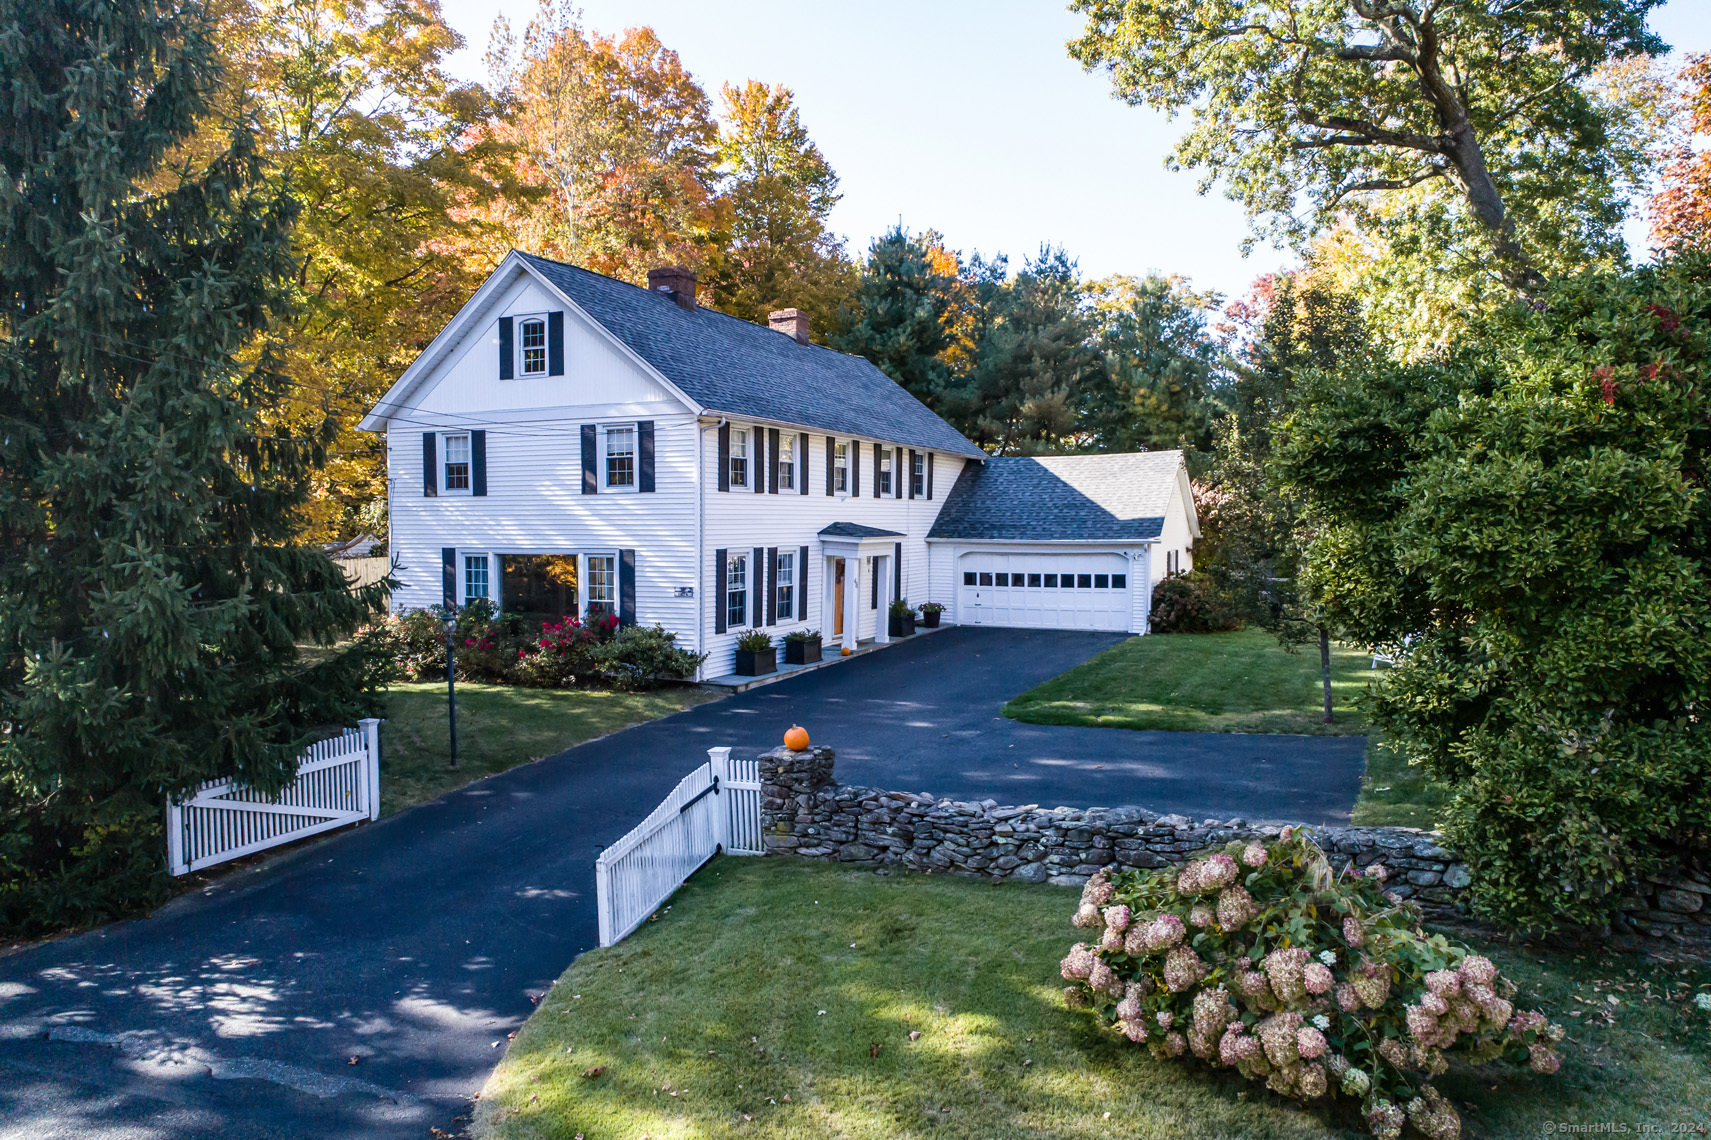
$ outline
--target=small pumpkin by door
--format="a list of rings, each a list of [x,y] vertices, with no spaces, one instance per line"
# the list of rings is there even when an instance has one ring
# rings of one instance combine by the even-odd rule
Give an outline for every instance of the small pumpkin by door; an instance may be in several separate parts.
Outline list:
[[[793,751],[803,751],[809,747],[810,740],[809,735],[803,727],[796,725],[790,728],[784,735],[783,741],[786,747]]]

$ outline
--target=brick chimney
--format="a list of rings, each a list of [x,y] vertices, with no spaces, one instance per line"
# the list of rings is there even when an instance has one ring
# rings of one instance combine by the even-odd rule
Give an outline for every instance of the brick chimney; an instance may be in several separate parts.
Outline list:
[[[769,327],[790,336],[798,342],[805,345],[809,343],[810,316],[795,307],[769,313]]]
[[[681,266],[668,266],[648,270],[648,287],[650,291],[667,293],[680,307],[693,312],[697,309],[696,294],[697,279],[695,273]]]

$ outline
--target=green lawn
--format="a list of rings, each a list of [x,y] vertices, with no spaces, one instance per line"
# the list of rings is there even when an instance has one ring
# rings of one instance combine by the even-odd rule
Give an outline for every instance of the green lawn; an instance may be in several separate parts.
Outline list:
[[[1041,724],[1190,731],[1356,735],[1366,732],[1366,721],[1354,704],[1370,677],[1371,654],[1335,645],[1332,649],[1334,724],[1323,725],[1320,664],[1317,646],[1304,646],[1291,654],[1263,630],[1249,629],[1229,633],[1152,635],[1132,638],[1011,700],[1002,711],[1012,719]]]
[[[457,684],[459,768],[450,769],[446,687],[442,682],[393,685],[386,694],[386,722],[382,726],[381,806],[386,815],[436,797],[456,787],[607,734],[714,699],[712,694],[690,688],[670,688],[641,693],[570,690],[542,690],[473,683]]]
[[[935,1137],[975,1140],[1177,1140],[1326,1140],[1362,1135],[1352,1112],[1311,1112],[1236,1078],[1155,1060],[1063,1007],[1057,961],[1079,934],[1067,924],[1079,895],[1074,889],[862,871],[794,860],[720,858],[699,873],[658,917],[617,947],[586,953],[564,973],[517,1036],[480,1098],[475,1135],[490,1138],[839,1140]],[[1700,1121],[1711,1098],[1711,1020],[1686,1006],[1692,986],[1711,986],[1711,970],[1648,965],[1643,984],[1621,958],[1536,957],[1484,947],[1523,987],[1523,999],[1571,1026],[1561,1073],[1550,1079],[1523,1072],[1496,1089],[1478,1074],[1452,1072],[1438,1084],[1466,1105],[1469,1137],[1538,1136],[1544,1121]],[[1596,1009],[1594,1027],[1567,1013]]]
[[[1367,749],[1365,771],[1360,795],[1352,811],[1351,823],[1358,826],[1410,826],[1430,829],[1436,825],[1435,814],[1449,799],[1448,789],[1443,785],[1429,780],[1421,769],[1407,764],[1386,745],[1382,737],[1375,737]]]

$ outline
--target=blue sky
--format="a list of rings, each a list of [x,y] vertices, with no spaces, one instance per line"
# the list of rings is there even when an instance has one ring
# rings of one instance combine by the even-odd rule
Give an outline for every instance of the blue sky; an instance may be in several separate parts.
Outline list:
[[[1114,101],[1102,76],[1084,74],[1063,49],[1081,27],[1079,18],[1051,0],[867,0],[834,4],[745,0],[581,0],[586,25],[604,32],[647,23],[675,50],[716,102],[720,84],[753,78],[793,88],[807,127],[840,177],[843,196],[831,220],[857,253],[898,220],[914,229],[937,228],[954,249],[1009,253],[1013,264],[1046,242],[1064,245],[1088,276],[1155,271],[1184,274],[1198,287],[1239,295],[1253,278],[1293,259],[1262,244],[1245,260],[1238,247],[1247,227],[1241,211],[1216,189],[1201,197],[1195,173],[1171,173],[1162,165],[1183,123]],[[494,17],[502,11],[519,31],[536,9],[536,0],[442,0],[447,18],[469,43],[453,65],[470,78],[485,78],[482,60]],[[1673,0],[1654,14],[1653,27],[1678,51],[1711,51],[1711,5],[1702,0]],[[1631,241],[1643,238],[1643,227],[1631,226]]]

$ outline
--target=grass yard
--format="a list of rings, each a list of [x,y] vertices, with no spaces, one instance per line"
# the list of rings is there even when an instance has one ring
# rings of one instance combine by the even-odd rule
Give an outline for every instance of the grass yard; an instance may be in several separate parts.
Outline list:
[[[1407,764],[1378,737],[1367,748],[1365,772],[1360,795],[1351,813],[1351,823],[1357,826],[1410,826],[1430,829],[1436,825],[1435,814],[1449,800],[1449,791],[1444,785],[1431,781],[1421,769]]]
[[[564,973],[517,1036],[480,1098],[474,1132],[484,1138],[848,1140],[939,1137],[945,1140],[1177,1140],[1326,1140],[1363,1135],[1351,1108],[1328,1114],[1294,1105],[1238,1078],[1159,1061],[1064,1008],[1056,963],[1079,933],[1068,926],[1078,895],[1074,889],[862,871],[792,860],[718,858],[701,871],[652,922],[615,948],[588,952]],[[1486,949],[1523,987],[1523,999],[1571,1027],[1560,1073],[1551,1079],[1521,1072],[1496,1089],[1476,1074],[1452,1072],[1438,1084],[1465,1106],[1468,1137],[1538,1136],[1545,1121],[1695,1121],[1711,1101],[1711,1018],[1688,1009],[1688,991],[1711,986],[1711,969],[1547,957]]]
[[[388,690],[386,720],[382,728],[381,805],[387,815],[433,798],[462,785],[616,731],[715,699],[712,694],[690,688],[669,688],[641,693],[571,690],[541,690],[462,682],[456,686],[460,767],[450,769],[446,685],[442,682],[394,685]]]
[[[1332,646],[1333,725],[1321,724],[1323,702],[1318,646],[1303,646],[1293,653],[1283,650],[1274,636],[1256,628],[1227,633],[1155,635],[1131,638],[1008,702],[1002,712],[1013,719],[1042,724],[1160,730],[1333,735],[1360,735],[1368,724],[1354,703],[1370,677],[1371,654],[1347,647]]]

